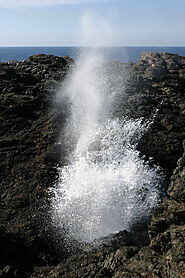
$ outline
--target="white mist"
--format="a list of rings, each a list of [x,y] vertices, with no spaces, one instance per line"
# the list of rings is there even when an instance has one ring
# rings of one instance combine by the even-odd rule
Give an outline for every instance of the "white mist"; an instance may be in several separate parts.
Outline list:
[[[54,195],[52,202],[52,220],[54,224],[60,227],[66,239],[75,239],[82,242],[90,242],[97,238],[125,229],[129,230],[132,224],[142,218],[149,216],[153,208],[158,203],[158,185],[161,178],[157,168],[153,168],[144,162],[136,149],[137,144],[142,135],[147,130],[147,125],[142,123],[142,119],[135,120],[124,118],[111,118],[111,112],[112,104],[116,95],[108,91],[109,78],[99,65],[104,63],[102,55],[96,50],[91,49],[81,54],[78,62],[78,66],[66,81],[62,87],[61,92],[62,97],[67,98],[70,109],[70,115],[65,128],[65,141],[71,151],[68,157],[68,165],[58,169],[60,176],[59,180],[55,187],[51,190]],[[120,88],[120,83],[116,85]]]

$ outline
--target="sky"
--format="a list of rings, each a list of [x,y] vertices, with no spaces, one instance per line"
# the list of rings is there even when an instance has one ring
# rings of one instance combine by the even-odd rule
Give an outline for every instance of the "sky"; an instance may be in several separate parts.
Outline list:
[[[85,46],[96,45],[139,46],[185,46],[185,0],[0,0],[0,46]]]

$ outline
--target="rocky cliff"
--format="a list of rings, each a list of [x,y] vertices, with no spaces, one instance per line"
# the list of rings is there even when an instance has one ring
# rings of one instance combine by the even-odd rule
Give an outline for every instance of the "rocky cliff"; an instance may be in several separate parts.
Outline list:
[[[177,277],[181,278],[185,276],[185,153],[185,110],[185,58],[167,53],[144,53],[137,64],[131,63],[125,64],[117,62],[108,63],[105,67],[113,76],[112,85],[120,79],[124,83],[120,85],[122,93],[115,104],[115,114],[124,115],[134,118],[144,117],[153,120],[153,124],[139,142],[138,149],[145,159],[161,166],[165,174],[166,180],[161,186],[162,200],[153,215],[149,227],[144,223],[138,223],[130,232],[124,231],[110,236],[94,247],[87,246],[85,250],[80,247],[68,253],[62,242],[62,235],[46,224],[48,215],[45,213],[49,200],[47,189],[54,184],[58,176],[56,166],[64,162],[60,159],[66,151],[58,143],[60,131],[65,122],[67,112],[64,107],[53,102],[53,97],[59,88],[62,81],[75,65],[73,60],[68,57],[57,57],[50,55],[35,55],[24,61],[18,62],[0,63],[0,116],[1,120],[0,137],[0,188],[1,192],[0,197],[0,277],[28,277],[32,278],[51,277],[151,277]]]

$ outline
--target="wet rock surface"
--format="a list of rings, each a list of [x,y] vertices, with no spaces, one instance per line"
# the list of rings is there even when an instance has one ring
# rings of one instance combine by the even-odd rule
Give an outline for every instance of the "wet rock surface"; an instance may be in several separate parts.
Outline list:
[[[49,224],[46,230],[47,215],[45,211],[49,200],[47,189],[54,185],[58,175],[56,166],[63,163],[61,158],[65,155],[65,150],[57,144],[61,129],[66,119],[65,107],[53,103],[53,98],[67,74],[74,65],[74,61],[68,57],[57,57],[50,55],[35,55],[24,61],[18,62],[0,63],[0,116],[1,120],[0,137],[0,163],[1,167],[0,176],[0,277],[29,277],[33,278],[50,277],[162,277],[185,277],[185,146],[185,58],[167,53],[144,53],[137,64],[131,63],[125,64],[117,62],[108,63],[105,67],[110,74],[110,87],[114,88],[114,82],[119,82],[120,86],[115,103],[113,114],[120,116],[124,115],[134,118],[142,117],[151,121],[149,129],[140,141],[138,146],[141,156],[145,156],[147,161],[151,156],[150,163],[160,164],[166,175],[166,180],[161,189],[165,194],[160,204],[154,212],[149,229],[144,223],[137,223],[130,232],[124,231],[110,236],[91,246],[87,246],[82,250],[80,246],[72,253],[67,253],[62,241],[62,235],[57,234]],[[61,245],[57,247],[56,236]]]

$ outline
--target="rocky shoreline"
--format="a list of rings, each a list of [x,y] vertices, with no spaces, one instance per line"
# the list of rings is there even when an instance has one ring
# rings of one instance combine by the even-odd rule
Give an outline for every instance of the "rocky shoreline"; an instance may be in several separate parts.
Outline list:
[[[144,223],[138,223],[130,232],[124,231],[110,236],[98,246],[83,251],[79,248],[70,254],[66,251],[59,234],[50,227],[44,227],[47,220],[45,209],[49,201],[47,189],[55,183],[58,174],[56,166],[65,162],[60,160],[65,151],[58,143],[58,138],[61,128],[65,124],[66,114],[65,107],[59,107],[53,103],[53,97],[60,86],[61,82],[75,65],[73,60],[68,57],[58,57],[50,55],[35,55],[22,62],[16,62],[0,63],[0,117],[1,121],[0,136],[0,188],[1,192],[0,197],[0,278],[27,277],[33,278],[50,277],[149,277],[154,278],[160,277],[181,278],[185,276],[185,57],[166,53],[144,53],[138,63],[127,63],[111,62],[106,65],[107,70],[113,73],[117,78],[121,77],[123,81],[122,94],[115,104],[115,114],[124,115],[134,118],[143,118],[153,119],[153,123],[146,134],[142,138],[138,146],[141,156],[145,156],[146,160],[152,157],[151,163],[161,165],[166,177],[162,190],[164,194],[162,201],[153,214],[149,229]],[[56,236],[52,237],[53,232]]]

